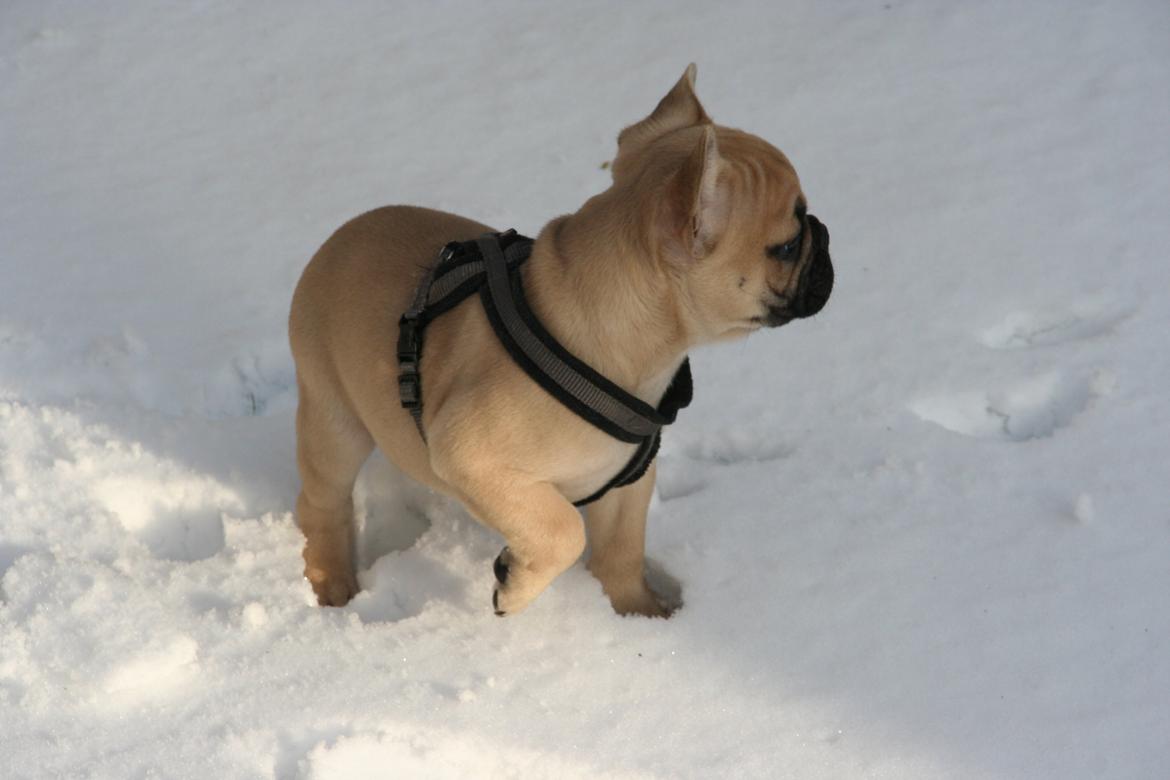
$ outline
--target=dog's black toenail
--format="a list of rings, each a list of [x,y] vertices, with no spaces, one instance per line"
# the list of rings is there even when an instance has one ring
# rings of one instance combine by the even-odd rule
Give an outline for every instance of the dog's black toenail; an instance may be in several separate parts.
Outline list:
[[[509,569],[502,559],[504,553],[509,549],[505,547],[497,557],[493,564],[493,571],[496,578],[500,584],[504,584],[508,578]]]

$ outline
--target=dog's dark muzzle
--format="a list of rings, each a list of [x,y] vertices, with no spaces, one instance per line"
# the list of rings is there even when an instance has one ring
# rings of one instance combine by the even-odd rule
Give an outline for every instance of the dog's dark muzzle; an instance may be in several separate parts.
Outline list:
[[[811,245],[809,259],[801,274],[795,295],[789,308],[790,313],[797,318],[805,318],[813,316],[823,309],[830,296],[834,281],[834,272],[829,253],[829,234],[826,227],[813,214],[808,214],[807,219],[811,235]]]

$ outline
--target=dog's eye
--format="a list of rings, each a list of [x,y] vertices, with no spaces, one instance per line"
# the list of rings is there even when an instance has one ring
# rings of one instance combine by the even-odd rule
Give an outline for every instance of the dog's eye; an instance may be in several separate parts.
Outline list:
[[[799,234],[789,241],[783,244],[779,244],[768,247],[767,252],[768,256],[778,260],[789,260],[794,257],[800,246],[802,234]]]

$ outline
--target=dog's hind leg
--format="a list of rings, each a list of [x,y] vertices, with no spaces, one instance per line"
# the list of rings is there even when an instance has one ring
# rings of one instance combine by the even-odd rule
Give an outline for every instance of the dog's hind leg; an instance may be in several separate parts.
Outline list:
[[[621,614],[636,614],[654,617],[667,617],[669,613],[646,584],[644,573],[644,548],[646,517],[655,482],[655,464],[635,483],[609,491],[603,497],[586,507],[586,524],[591,550],[588,568],[600,582],[615,611]]]
[[[353,561],[354,529],[352,490],[359,470],[373,448],[374,442],[365,427],[344,405],[314,396],[303,383],[298,383],[300,393],[297,414],[297,461],[302,483],[296,506],[297,522],[306,538],[304,550],[305,572],[322,607],[346,605],[358,590]]]

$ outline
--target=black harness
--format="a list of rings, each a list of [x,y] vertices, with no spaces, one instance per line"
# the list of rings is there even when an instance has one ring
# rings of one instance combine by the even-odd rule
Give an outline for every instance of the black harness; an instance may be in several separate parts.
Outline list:
[[[684,360],[656,409],[616,385],[566,350],[540,323],[525,301],[519,268],[531,255],[533,240],[510,230],[503,233],[490,233],[472,241],[448,243],[441,251],[437,263],[427,271],[418,288],[413,303],[400,319],[397,351],[401,405],[409,411],[424,439],[420,366],[425,325],[478,291],[492,328],[514,361],[538,384],[576,414],[620,441],[639,445],[630,461],[600,490],[574,504],[581,506],[597,500],[610,489],[634,483],[645,473],[658,451],[662,427],[675,421],[678,411],[691,403],[693,388],[689,360]]]

